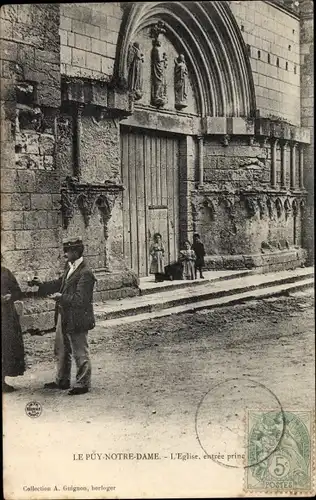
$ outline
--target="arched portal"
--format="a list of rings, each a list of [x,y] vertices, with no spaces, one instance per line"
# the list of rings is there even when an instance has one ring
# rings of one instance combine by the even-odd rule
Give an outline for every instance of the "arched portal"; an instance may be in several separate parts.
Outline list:
[[[128,79],[128,55],[130,46],[136,39],[140,31],[161,21],[165,23],[167,37],[179,51],[185,54],[197,97],[199,114],[203,116],[226,117],[254,117],[256,108],[254,86],[250,64],[245,45],[238,26],[227,2],[223,1],[211,1],[207,2],[141,2],[126,4],[124,17],[122,22],[116,56],[115,79],[125,85]]]
[[[205,120],[248,119],[254,118],[256,109],[253,79],[247,51],[241,34],[227,2],[149,2],[126,4],[117,48],[113,82],[129,93],[132,103],[133,115],[121,122],[122,179],[125,189],[123,197],[124,237],[124,252],[128,265],[141,276],[148,274],[150,265],[149,249],[152,237],[156,231],[162,234],[166,249],[166,264],[177,258],[181,240],[185,239],[192,216],[190,194],[196,187],[198,164],[203,155],[200,138]]]

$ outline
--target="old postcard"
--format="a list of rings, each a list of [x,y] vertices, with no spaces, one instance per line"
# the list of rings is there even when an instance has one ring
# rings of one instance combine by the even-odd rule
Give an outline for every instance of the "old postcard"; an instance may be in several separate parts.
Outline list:
[[[1,292],[4,496],[6,500],[120,499],[128,498],[311,497],[315,495],[315,420],[313,134],[313,2],[309,0],[209,1],[185,2],[134,2],[5,4],[1,9]]]

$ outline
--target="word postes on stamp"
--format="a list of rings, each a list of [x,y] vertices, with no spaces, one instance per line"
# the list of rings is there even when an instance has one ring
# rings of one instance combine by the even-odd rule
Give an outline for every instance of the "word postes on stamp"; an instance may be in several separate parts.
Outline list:
[[[305,494],[312,491],[312,479],[313,459],[312,455],[313,443],[313,423],[311,411],[284,411],[280,412],[274,411],[262,411],[248,410],[246,458],[247,464],[245,469],[246,479],[246,492],[280,493],[289,492]]]

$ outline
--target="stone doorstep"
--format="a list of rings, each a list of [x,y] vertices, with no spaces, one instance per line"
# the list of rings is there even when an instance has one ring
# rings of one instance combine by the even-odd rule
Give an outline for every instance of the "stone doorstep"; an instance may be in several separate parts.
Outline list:
[[[178,306],[130,316],[120,317],[98,321],[97,326],[107,328],[113,326],[155,319],[172,315],[198,311],[239,304],[248,301],[280,296],[290,293],[307,289],[314,287],[314,279],[310,278],[288,284],[286,284],[263,288],[260,288],[256,290],[239,293],[229,296],[222,297],[205,301],[196,302],[191,304]]]
[[[302,280],[312,279],[314,275],[313,267],[308,268],[302,268],[290,271],[283,271],[275,273],[259,274],[252,273],[246,276],[237,278],[233,278],[215,283],[208,282],[198,287],[184,287],[176,292],[174,290],[166,291],[162,294],[157,292],[148,296],[140,296],[133,298],[123,299],[120,301],[110,301],[105,304],[99,305],[95,305],[95,314],[97,320],[108,319],[141,314],[168,308],[195,303],[197,302],[225,297],[249,291],[292,283]]]
[[[203,279],[199,278],[195,280],[180,280],[166,281],[159,283],[155,283],[153,276],[142,278],[140,278],[140,282],[139,286],[140,290],[140,295],[144,296],[145,295],[151,294],[163,291],[180,289],[186,287],[193,287],[197,286],[204,285],[209,282],[225,281],[233,278],[237,278],[256,273],[257,275],[257,271],[251,270],[226,270],[216,271],[204,271],[203,273],[205,278]]]

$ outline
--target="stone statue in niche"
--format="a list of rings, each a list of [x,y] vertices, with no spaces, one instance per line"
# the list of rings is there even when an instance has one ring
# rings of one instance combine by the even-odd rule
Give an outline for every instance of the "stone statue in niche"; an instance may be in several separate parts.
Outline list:
[[[143,70],[144,56],[141,52],[140,47],[138,42],[134,42],[129,51],[128,74],[128,87],[133,96],[135,100],[141,99],[143,95]]]
[[[176,109],[182,109],[187,107],[188,85],[188,70],[186,64],[184,55],[180,54],[175,60],[174,78],[175,98],[175,105]]]
[[[162,52],[161,42],[158,38],[161,33],[165,33],[164,23],[158,22],[156,26],[154,26],[151,32],[153,46],[151,54],[151,103],[157,107],[161,107],[165,105],[167,101],[167,90],[166,77],[167,61],[167,57],[166,53]]]

